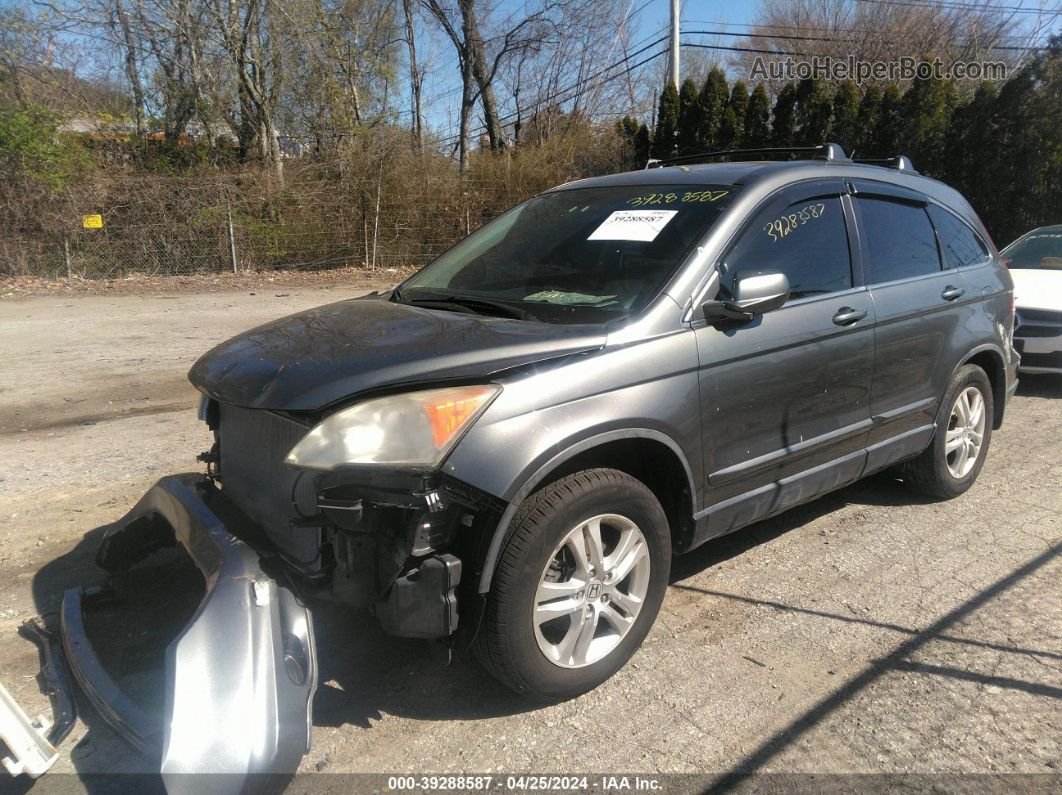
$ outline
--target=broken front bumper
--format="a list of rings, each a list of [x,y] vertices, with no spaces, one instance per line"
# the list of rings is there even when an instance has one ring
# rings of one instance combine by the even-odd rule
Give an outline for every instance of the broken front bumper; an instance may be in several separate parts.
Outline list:
[[[166,707],[161,719],[145,713],[125,695],[101,665],[85,633],[81,609],[82,590],[74,588],[65,595],[62,613],[63,645],[75,677],[104,719],[139,749],[161,759],[161,769],[168,791],[199,789],[190,774],[218,774],[211,789],[242,790],[250,776],[293,773],[309,747],[312,703],[317,674],[311,615],[278,569],[270,576],[275,559],[264,556],[229,532],[219,515],[234,516],[234,509],[208,479],[194,473],[163,478],[105,536],[96,562],[110,572],[121,572],[160,548],[179,542],[189,553],[205,579],[206,592],[191,621],[165,651]]]

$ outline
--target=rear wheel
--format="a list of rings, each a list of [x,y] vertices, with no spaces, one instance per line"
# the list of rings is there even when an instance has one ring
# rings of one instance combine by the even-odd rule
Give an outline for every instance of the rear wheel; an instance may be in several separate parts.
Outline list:
[[[992,433],[993,397],[990,383],[984,371],[975,365],[966,365],[957,372],[948,388],[938,413],[934,440],[920,457],[908,464],[907,473],[912,484],[921,491],[935,497],[950,498],[960,495],[973,485],[985,461]]]
[[[670,564],[670,534],[665,514],[651,490],[634,478],[617,470],[595,469],[579,472],[552,483],[530,497],[518,510],[495,573],[483,625],[477,640],[477,654],[485,667],[505,684],[520,693],[536,699],[553,701],[574,697],[599,685],[622,667],[639,647],[657,614],[666,589]]]

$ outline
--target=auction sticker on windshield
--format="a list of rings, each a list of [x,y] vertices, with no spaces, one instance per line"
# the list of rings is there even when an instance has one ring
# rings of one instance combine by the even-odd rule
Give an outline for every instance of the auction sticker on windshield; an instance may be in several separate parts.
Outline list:
[[[587,240],[615,240],[652,242],[677,213],[677,210],[620,210],[614,212],[589,236]]]

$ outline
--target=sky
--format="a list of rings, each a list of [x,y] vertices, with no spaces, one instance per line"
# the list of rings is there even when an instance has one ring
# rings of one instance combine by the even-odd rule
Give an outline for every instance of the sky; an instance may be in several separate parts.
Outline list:
[[[452,44],[436,35],[433,39],[428,59],[438,67],[429,70],[425,82],[425,114],[428,127],[444,136],[456,132],[458,108],[460,96],[460,76],[453,61]],[[751,23],[759,4],[754,1],[737,2],[724,0],[687,0],[681,3],[681,24],[684,29],[702,29],[708,27],[738,34]],[[667,33],[670,25],[670,0],[600,0],[615,5],[618,13],[631,13],[632,41],[634,50]],[[517,11],[525,5],[524,0],[488,0],[488,7],[503,15],[508,11]],[[659,67],[663,69],[663,57]],[[443,64],[449,64],[449,68],[443,68]]]
[[[429,70],[425,82],[425,114],[428,127],[441,135],[453,135],[457,129],[458,106],[460,98],[460,80],[450,43],[437,35],[430,38]],[[727,34],[719,36],[683,36],[712,44],[731,44],[730,38],[748,32],[760,6],[759,0],[684,0],[681,4],[681,26],[683,31],[709,30]],[[618,13],[631,13],[633,50],[667,33],[670,23],[670,0],[600,0],[615,5]],[[1039,9],[1059,10],[1061,0],[928,0],[932,4],[982,6],[986,1],[994,5],[1031,11]],[[522,0],[486,0],[486,5],[500,13],[520,10],[526,3]],[[679,62],[697,57],[708,51],[684,50]],[[857,2],[915,3],[927,0],[859,0]],[[658,59],[659,69],[663,74],[665,58]],[[1055,23],[1054,32],[1062,32],[1062,23]],[[480,123],[477,115],[474,128]],[[1027,15],[1019,12],[1019,18]]]

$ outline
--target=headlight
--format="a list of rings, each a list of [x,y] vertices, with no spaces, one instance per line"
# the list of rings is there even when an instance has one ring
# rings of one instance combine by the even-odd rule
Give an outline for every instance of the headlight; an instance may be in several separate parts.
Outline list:
[[[499,386],[487,385],[427,390],[369,400],[337,412],[320,423],[298,442],[285,459],[286,464],[306,469],[329,470],[341,464],[437,465],[500,390]]]

